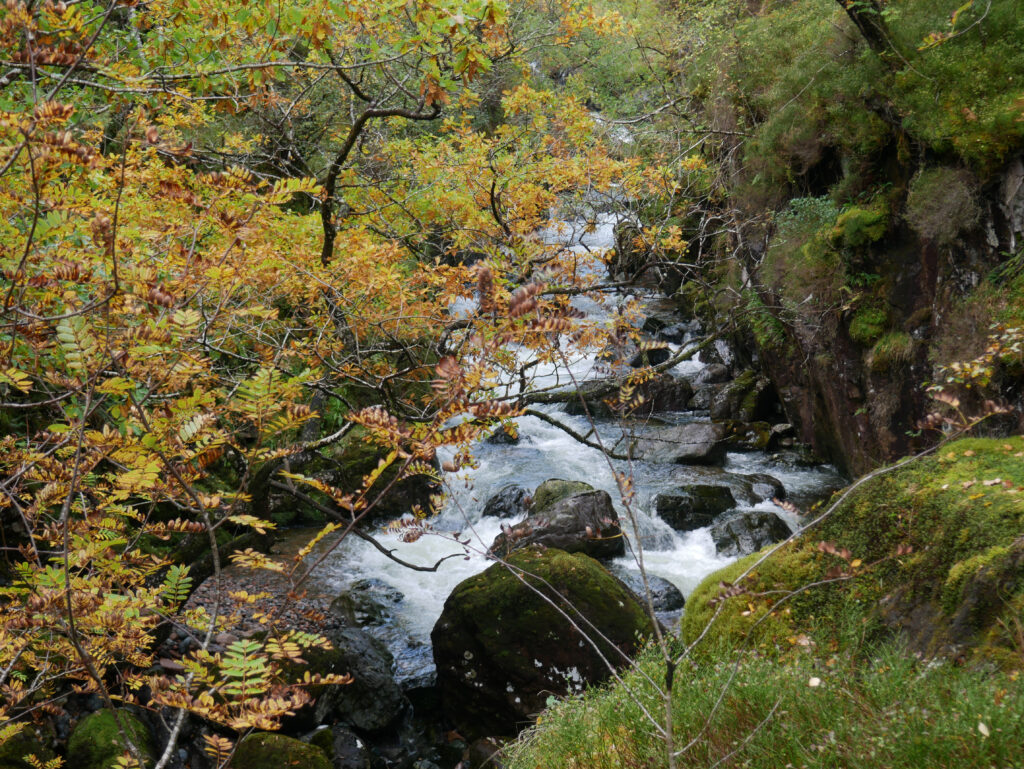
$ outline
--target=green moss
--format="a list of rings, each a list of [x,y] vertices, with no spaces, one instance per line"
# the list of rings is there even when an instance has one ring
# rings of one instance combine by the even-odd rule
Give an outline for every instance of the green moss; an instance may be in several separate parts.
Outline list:
[[[283,769],[287,767],[301,767],[301,769],[331,769],[331,764],[324,752],[320,748],[280,734],[270,733],[254,733],[241,740],[229,766],[233,769]]]
[[[0,745],[0,769],[33,769],[33,765],[26,760],[26,756],[34,756],[45,763],[54,757],[53,751],[48,747],[48,740],[39,728],[31,724],[26,724],[17,734],[9,738]]]
[[[913,353],[914,343],[912,337],[904,332],[891,332],[882,336],[875,344],[870,353],[870,369],[875,372],[883,372],[910,361]]]
[[[147,766],[152,766],[154,755],[153,744],[148,730],[139,718],[124,709],[117,711],[117,717],[111,710],[101,710],[88,715],[77,724],[69,739],[67,762],[69,769],[110,769],[114,763],[126,750],[118,725],[119,721],[143,756]]]
[[[1010,552],[1010,547],[998,545],[956,563],[949,570],[942,590],[942,601],[944,609],[949,613],[953,612],[961,598],[965,583],[984,569],[997,568],[1005,561]]]
[[[571,481],[560,479],[549,479],[538,486],[533,495],[533,511],[541,512],[559,501],[573,495],[583,492],[595,490],[591,485],[581,481]]]
[[[859,344],[866,347],[873,345],[885,332],[888,321],[888,314],[885,310],[869,305],[858,310],[850,321],[849,328],[850,337]]]
[[[525,573],[527,581],[546,592],[552,587],[572,602],[574,612],[578,611],[610,638],[630,639],[638,635],[649,636],[653,631],[652,623],[641,605],[628,590],[594,559],[581,554],[571,554],[555,549],[530,548],[515,551],[506,559],[509,564]],[[492,616],[495,621],[477,630],[482,646],[497,653],[502,649],[513,649],[505,668],[513,670],[522,668],[526,679],[532,675],[533,659],[516,651],[532,638],[541,641],[566,624],[560,611],[530,591],[524,593],[523,583],[517,574],[497,563],[484,572],[461,583],[448,599],[448,603],[459,606],[461,616]],[[513,639],[506,637],[505,620],[513,621],[518,635]]]
[[[852,613],[857,623],[877,624],[881,599],[899,595],[902,605],[897,614],[911,619],[919,608],[938,612],[926,627],[910,628],[922,645],[936,651],[945,644],[992,644],[993,628],[1003,628],[1004,651],[1024,661],[1024,647],[1013,648],[1012,635],[1004,631],[1020,621],[1011,608],[1024,592],[1024,580],[1006,571],[1007,556],[1021,547],[1018,539],[1024,529],[1024,464],[1018,455],[1024,450],[1024,437],[1004,439],[966,439],[950,444],[937,455],[926,457],[863,485],[814,531],[772,556],[740,585],[746,593],[727,599],[707,638],[710,644],[745,641],[767,648],[786,648],[789,638],[801,632],[835,635],[828,619]],[[753,555],[709,577],[689,599],[682,625],[685,640],[697,638],[716,609],[710,602],[720,593],[719,582],[732,583],[756,559]],[[777,609],[778,598],[826,576],[828,569],[850,563],[817,550],[819,540],[847,549],[862,578],[799,593]],[[752,638],[746,639],[756,622],[774,610]],[[898,548],[911,551],[897,556]],[[979,597],[986,606],[978,608]]]
[[[752,332],[759,349],[763,352],[769,352],[782,350],[786,342],[786,332],[785,327],[780,320],[767,309],[756,294],[750,290],[744,293],[745,301],[745,311],[742,317],[747,326]]]
[[[882,205],[876,205],[869,208],[854,206],[848,208],[840,214],[832,231],[832,240],[843,247],[850,248],[860,248],[876,242],[882,239],[888,230],[888,212]]]
[[[770,652],[779,650],[779,642],[796,634],[794,607],[798,617],[802,607],[789,604],[781,610],[774,609],[774,602],[744,597],[748,594],[791,589],[812,580],[821,571],[817,554],[810,548],[786,545],[761,564],[738,584],[744,594],[726,601],[719,611],[716,599],[723,591],[722,583],[735,584],[742,574],[754,565],[762,554],[754,553],[711,575],[703,581],[688,599],[686,612],[681,620],[682,638],[687,643],[693,643],[702,633],[718,612],[698,651],[704,653],[717,653],[724,649],[741,643]]]

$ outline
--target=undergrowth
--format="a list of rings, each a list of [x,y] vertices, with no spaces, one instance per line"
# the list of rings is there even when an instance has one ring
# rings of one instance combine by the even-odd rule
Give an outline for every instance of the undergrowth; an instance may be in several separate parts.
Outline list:
[[[678,765],[693,769],[716,766],[776,769],[787,766],[828,769],[871,766],[913,769],[947,767],[1018,767],[1024,765],[1024,690],[1015,674],[922,663],[895,645],[870,649],[853,646],[822,654],[812,650],[782,664],[747,652],[678,672],[673,708]],[[635,672],[626,678],[626,686],[599,689],[555,705],[509,752],[509,769],[620,769],[655,769],[668,766],[664,744],[639,706],[660,714],[659,697],[645,676]],[[663,680],[663,664],[652,654],[639,662],[643,673],[655,680]]]

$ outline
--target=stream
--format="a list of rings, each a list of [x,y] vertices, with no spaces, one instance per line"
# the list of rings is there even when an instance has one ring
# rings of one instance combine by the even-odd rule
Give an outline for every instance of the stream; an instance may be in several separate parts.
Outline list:
[[[519,441],[515,444],[480,443],[475,447],[476,467],[447,475],[447,506],[431,523],[433,532],[412,543],[401,542],[397,533],[377,532],[378,541],[407,561],[428,566],[447,555],[455,554],[434,573],[412,571],[390,560],[363,540],[348,538],[320,568],[315,580],[338,595],[347,591],[354,582],[370,579],[393,589],[386,624],[368,630],[386,642],[395,656],[398,680],[408,686],[428,684],[434,669],[429,634],[454,586],[492,564],[485,552],[504,524],[517,522],[481,515],[486,501],[502,487],[515,483],[531,491],[547,479],[581,480],[610,493],[632,546],[641,545],[647,572],[669,580],[687,597],[707,575],[736,559],[718,555],[708,527],[686,532],[676,532],[653,513],[655,496],[682,483],[699,481],[708,468],[607,459],[600,451],[584,446],[562,431],[534,416],[517,418]],[[801,504],[823,496],[846,482],[829,466],[806,467],[762,452],[728,453],[723,470],[736,473],[768,473],[782,482],[790,498]],[[600,275],[604,268],[599,256],[614,244],[614,217],[602,214],[589,228],[580,223],[544,233],[545,237],[579,255],[581,268]],[[534,366],[531,387],[570,386],[574,382],[607,375],[607,365],[598,360],[598,350],[584,350],[564,366]],[[579,296],[572,303],[587,316],[584,322],[607,323],[614,313],[657,300],[654,294],[634,289],[611,294],[602,302]],[[637,493],[632,507],[636,526],[626,517],[614,473],[631,471]],[[622,426],[617,420],[596,420],[594,427],[605,445],[614,445],[626,429],[642,434],[645,425]],[[549,405],[538,408],[584,434],[592,427],[585,417],[568,415],[563,405]],[[704,367],[698,356],[677,366],[668,373],[693,380]],[[708,421],[707,412],[680,411],[657,415],[667,422]],[[795,530],[797,518],[767,501],[750,508],[775,511]],[[628,554],[613,565],[637,572],[637,562]],[[469,303],[451,309],[455,315],[473,309]],[[455,534],[472,542],[467,547],[455,541]]]

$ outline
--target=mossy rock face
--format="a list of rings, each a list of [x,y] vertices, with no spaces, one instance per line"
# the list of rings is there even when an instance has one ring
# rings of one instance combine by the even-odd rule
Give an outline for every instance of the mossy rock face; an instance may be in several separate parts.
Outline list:
[[[533,512],[538,514],[554,504],[572,495],[595,490],[591,485],[581,481],[571,481],[560,479],[548,479],[538,486],[533,495]]]
[[[97,711],[83,718],[75,727],[68,741],[67,762],[68,769],[109,769],[126,749],[118,727],[118,718],[142,755],[147,766],[152,766],[154,759],[154,748],[149,731],[140,719],[122,708],[116,715],[110,710]]]
[[[28,724],[18,733],[0,745],[0,769],[33,769],[32,765],[24,758],[29,755],[33,755],[44,763],[54,758],[54,752],[49,746],[50,741],[40,728],[32,724]]]
[[[1020,663],[1018,643],[998,629],[1014,626],[1014,606],[1024,606],[1024,438],[968,439],[954,442],[937,453],[865,483],[816,529],[772,555],[736,586],[745,593],[727,599],[704,644],[705,650],[739,642],[777,651],[792,648],[792,639],[808,633],[826,637],[837,632],[837,617],[851,617],[865,632],[901,635],[914,651],[929,655],[973,653],[988,658],[1013,657]],[[682,624],[684,640],[696,639],[717,607],[711,602],[722,594],[721,581],[732,585],[761,555],[755,554],[709,576],[690,597]],[[784,594],[823,579],[836,567],[856,575],[854,579],[806,590],[775,607]],[[819,550],[819,542],[829,542],[850,553],[847,559]],[[766,614],[755,634],[747,636]]]
[[[254,733],[241,740],[229,765],[230,769],[286,769],[291,766],[301,769],[332,769],[331,763],[323,750],[316,746],[280,734],[270,733]]]
[[[641,647],[643,637],[653,632],[653,626],[637,598],[598,562],[582,554],[569,554],[559,550],[531,548],[514,552],[505,565],[499,563],[459,584],[449,597],[431,636],[445,712],[462,735],[471,740],[486,736],[511,736],[528,723],[530,715],[543,710],[548,696],[580,691],[585,685],[598,683],[609,677],[608,667],[587,639],[560,612],[564,611],[584,627],[583,616],[608,640],[598,642],[602,656],[618,666]],[[545,597],[555,603],[562,611],[549,604]]]

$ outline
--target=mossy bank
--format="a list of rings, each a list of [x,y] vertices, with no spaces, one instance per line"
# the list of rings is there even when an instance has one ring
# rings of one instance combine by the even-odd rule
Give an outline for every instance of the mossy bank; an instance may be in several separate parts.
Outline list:
[[[788,545],[749,556],[708,577],[689,598],[682,623],[673,704],[676,748],[687,745],[685,766],[709,766],[731,761],[744,766],[1017,766],[1024,762],[1024,692],[1018,683],[1024,660],[1024,437],[1002,439],[967,439],[950,443],[936,453],[870,479],[849,494],[824,520]],[[512,767],[667,766],[665,741],[644,713],[661,713],[661,700],[652,683],[664,681],[664,661],[651,651],[626,683],[559,704],[513,750]]]

